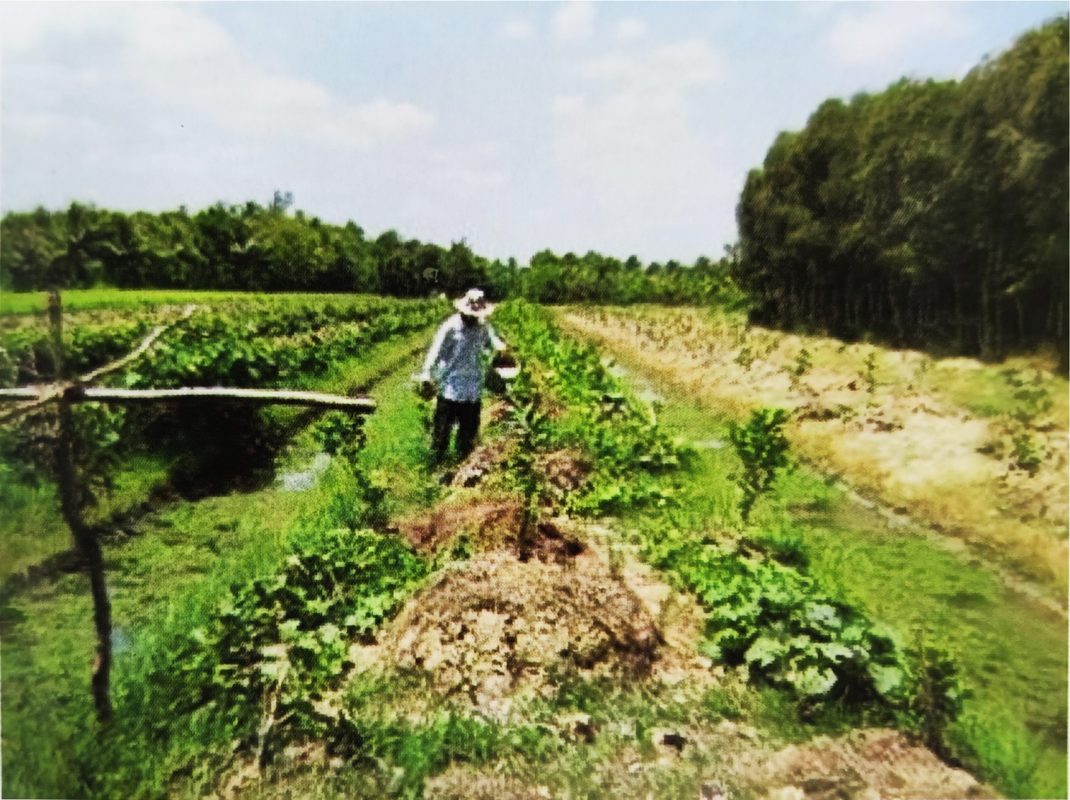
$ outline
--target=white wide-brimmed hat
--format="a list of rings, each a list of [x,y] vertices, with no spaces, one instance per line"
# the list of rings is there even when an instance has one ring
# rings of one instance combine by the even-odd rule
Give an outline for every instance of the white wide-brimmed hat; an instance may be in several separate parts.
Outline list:
[[[455,306],[462,314],[476,317],[481,320],[486,318],[493,312],[495,305],[486,302],[484,292],[480,289],[474,288],[467,291],[464,296],[454,301]]]

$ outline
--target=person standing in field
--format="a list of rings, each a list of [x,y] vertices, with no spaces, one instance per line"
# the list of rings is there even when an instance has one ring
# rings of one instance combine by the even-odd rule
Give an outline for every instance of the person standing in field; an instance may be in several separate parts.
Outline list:
[[[435,466],[443,462],[453,427],[457,426],[456,451],[462,459],[473,450],[480,423],[481,400],[485,370],[484,355],[491,351],[504,351],[508,348],[486,321],[495,307],[487,302],[481,289],[470,289],[464,296],[453,303],[459,312],[446,320],[437,331],[419,376],[425,396],[437,395],[432,427],[432,455]]]

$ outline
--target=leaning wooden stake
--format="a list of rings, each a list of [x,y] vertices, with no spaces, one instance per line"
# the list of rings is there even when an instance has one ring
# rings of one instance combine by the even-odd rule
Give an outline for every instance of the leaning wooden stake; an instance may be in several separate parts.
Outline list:
[[[90,583],[94,612],[94,621],[97,637],[97,651],[91,681],[92,692],[98,717],[103,722],[109,721],[113,715],[110,697],[111,639],[111,609],[106,586],[102,552],[96,531],[82,519],[82,508],[84,499],[75,464],[73,415],[70,402],[62,396],[58,403],[59,429],[55,453],[62,512],[83,562]],[[58,290],[49,294],[49,316],[58,381],[66,380],[62,339],[62,315]]]
[[[94,621],[97,637],[97,648],[91,680],[92,692],[98,717],[103,722],[110,721],[112,714],[110,699],[111,637],[112,630],[110,602],[106,586],[103,556],[96,530],[85,523],[82,517],[83,497],[75,466],[73,422],[71,404],[65,400],[60,400],[58,405],[59,421],[59,433],[57,447],[58,478],[62,511],[66,522],[70,529],[90,582]]]

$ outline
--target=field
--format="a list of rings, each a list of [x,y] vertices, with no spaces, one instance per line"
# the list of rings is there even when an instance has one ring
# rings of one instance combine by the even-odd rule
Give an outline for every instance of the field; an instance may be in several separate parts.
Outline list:
[[[493,321],[519,359],[521,376],[484,402],[481,444],[468,460],[437,471],[428,466],[429,403],[416,395],[410,379],[447,304],[355,296],[106,291],[65,294],[64,364],[81,375],[124,356],[156,326],[168,326],[151,348],[99,382],[132,389],[216,385],[371,395],[378,407],[362,424],[338,411],[235,405],[76,407],[77,468],[86,489],[83,512],[102,542],[112,607],[112,722],[96,723],[88,684],[95,642],[88,582],[61,516],[50,448],[55,424],[46,406],[2,427],[0,480],[3,790],[8,796],[793,797],[1066,795],[1066,382],[1023,362],[994,368],[744,328],[730,317],[686,309],[554,309],[510,300]],[[0,385],[48,381],[57,369],[39,294],[0,298]],[[777,427],[740,434],[755,407],[792,409],[784,442],[790,462],[747,484],[777,440]]]

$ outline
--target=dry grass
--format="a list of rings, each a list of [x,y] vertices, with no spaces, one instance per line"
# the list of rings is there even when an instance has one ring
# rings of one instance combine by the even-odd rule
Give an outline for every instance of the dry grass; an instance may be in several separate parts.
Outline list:
[[[963,539],[992,558],[1037,581],[1064,605],[1067,585],[1067,424],[1066,381],[1049,374],[1042,378],[1055,403],[1051,410],[1034,420],[1029,433],[1048,453],[1033,476],[1015,468],[1007,447],[998,445],[1007,438],[1004,417],[993,414],[1014,404],[1001,372],[1006,366],[991,366],[967,359],[936,360],[914,351],[892,351],[865,344],[847,344],[831,338],[788,335],[743,325],[700,309],[624,309],[567,310],[559,314],[563,325],[626,360],[640,363],[652,376],[737,418],[759,406],[777,406],[795,410],[790,436],[797,451],[808,460],[918,520]],[[807,359],[810,363],[793,379],[791,372]]]

